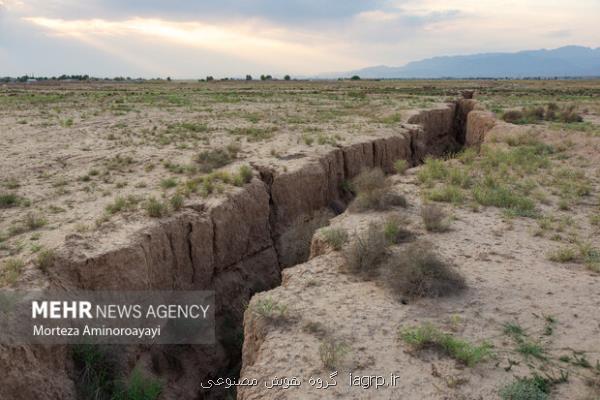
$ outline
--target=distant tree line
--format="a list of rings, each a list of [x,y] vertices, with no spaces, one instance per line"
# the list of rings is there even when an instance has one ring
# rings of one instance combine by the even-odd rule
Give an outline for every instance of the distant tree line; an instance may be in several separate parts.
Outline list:
[[[135,78],[119,76],[111,78],[100,78],[87,75],[64,75],[48,77],[29,75],[25,75],[17,77],[0,77],[0,83],[18,82],[23,83],[34,81],[105,81],[128,82],[158,82],[163,81],[172,82],[171,77],[161,78]],[[430,80],[471,80],[480,81],[484,80],[489,81],[514,80],[573,80],[596,79],[600,78],[600,76],[578,77],[562,76],[550,77],[541,77],[472,77],[454,78],[450,77],[430,78],[374,78],[368,79],[373,81],[390,80],[421,80],[425,79]],[[255,79],[249,74],[242,78],[227,77],[219,79],[221,81],[251,81]],[[261,74],[259,80],[264,81],[278,80],[269,74]],[[354,75],[349,78],[338,78],[339,81],[348,80],[359,81],[362,77]],[[215,81],[214,77],[209,75],[206,78],[197,80],[200,82],[210,82]],[[292,80],[291,75],[284,75],[283,80],[288,81]]]

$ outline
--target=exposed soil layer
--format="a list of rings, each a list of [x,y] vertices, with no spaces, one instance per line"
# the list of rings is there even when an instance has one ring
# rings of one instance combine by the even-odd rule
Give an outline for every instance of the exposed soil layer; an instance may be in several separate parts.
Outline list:
[[[332,216],[343,211],[350,197],[342,185],[365,168],[377,167],[388,173],[394,172],[394,160],[405,159],[412,165],[419,164],[427,155],[438,156],[478,142],[485,130],[491,128],[487,113],[471,118],[475,105],[472,100],[460,100],[442,108],[420,112],[412,117],[396,134],[333,149],[320,156],[266,163],[253,162],[257,177],[243,187],[234,189],[225,196],[194,204],[187,204],[183,211],[136,229],[120,242],[105,241],[111,245],[91,247],[82,239],[73,237],[61,247],[52,266],[48,268],[47,282],[51,286],[86,289],[131,289],[214,290],[217,295],[218,344],[211,346],[189,346],[145,348],[131,346],[120,349],[121,364],[128,370],[140,367],[166,380],[162,399],[188,399],[218,397],[223,394],[203,394],[199,385],[202,380],[240,369],[241,343],[236,338],[236,332],[241,332],[243,312],[253,294],[279,286],[282,268],[306,261],[311,234]],[[0,366],[4,373],[0,390],[0,397],[14,399],[76,399],[75,371],[67,346],[0,348]]]

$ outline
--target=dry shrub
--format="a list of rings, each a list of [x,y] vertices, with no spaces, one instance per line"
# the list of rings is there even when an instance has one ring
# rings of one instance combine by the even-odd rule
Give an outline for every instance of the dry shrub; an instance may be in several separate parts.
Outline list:
[[[392,191],[390,185],[386,180],[385,175],[382,170],[378,168],[368,170],[364,170],[352,181],[352,186],[357,195],[349,208],[352,212],[360,212],[370,210],[374,210],[383,211],[395,206],[406,207],[407,203],[405,197]]]
[[[543,120],[545,115],[545,112],[544,107],[537,106],[539,107],[534,107],[526,108],[524,111],[524,115],[526,119],[531,120]]]
[[[292,266],[301,262],[305,262],[309,258],[311,241],[314,234],[317,230],[327,225],[330,219],[334,216],[332,212],[328,210],[322,210],[306,216],[301,216],[295,220],[293,224],[282,234],[278,242],[278,252],[282,266],[287,267]]]
[[[199,165],[200,171],[206,173],[211,172],[215,169],[220,168],[231,163],[233,161],[232,157],[232,153],[226,149],[219,149],[207,150],[203,151],[196,156],[196,161]]]
[[[427,231],[434,232],[444,232],[450,230],[450,224],[448,216],[442,208],[434,204],[424,204],[421,208],[421,216],[424,224]]]
[[[506,122],[511,123],[515,123],[523,119],[523,114],[521,111],[515,110],[512,110],[505,112],[502,117],[502,119]]]
[[[404,251],[389,258],[382,266],[382,274],[387,285],[397,294],[412,297],[439,297],[453,294],[463,290],[466,286],[464,279],[452,266],[438,257],[432,249],[432,244],[427,242],[418,242],[410,244]]]
[[[559,118],[561,122],[570,123],[582,122],[583,120],[582,116],[578,114],[577,114],[575,105],[571,105],[562,110],[559,115]]]
[[[388,185],[384,172],[378,168],[371,169],[367,169],[363,170],[360,174],[353,179],[352,185],[354,189],[357,193],[369,193],[381,189],[386,188]]]
[[[386,255],[387,247],[387,240],[384,232],[382,228],[374,224],[370,224],[366,232],[359,236],[348,246],[344,250],[343,254],[346,261],[346,268],[353,273],[368,275],[372,275],[377,271],[380,264]]]

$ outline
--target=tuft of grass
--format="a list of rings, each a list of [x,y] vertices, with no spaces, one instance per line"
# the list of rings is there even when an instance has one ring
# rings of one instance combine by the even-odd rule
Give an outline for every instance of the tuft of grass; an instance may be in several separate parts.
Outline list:
[[[117,389],[115,394],[112,400],[157,400],[162,391],[162,383],[157,379],[143,375],[140,370],[136,368],[132,371],[131,375],[126,383],[121,385]]]
[[[154,197],[150,197],[143,206],[149,216],[152,218],[161,218],[167,214],[168,208],[164,203],[158,200]]]
[[[525,341],[521,341],[517,347],[517,351],[527,357],[534,357],[543,360],[547,359],[546,358],[543,347],[538,343]]]
[[[493,186],[479,185],[473,188],[473,197],[478,203],[484,206],[493,206],[507,209],[513,212],[517,215],[524,216],[533,216],[535,209],[535,203],[530,199],[517,193],[506,186]]]
[[[405,250],[389,258],[382,266],[382,274],[387,285],[398,295],[413,297],[440,297],[454,294],[465,289],[466,285],[464,278],[456,271],[454,267],[444,261],[433,251],[431,243],[425,242],[418,242],[409,245]]]
[[[421,208],[421,216],[424,224],[427,231],[434,232],[447,232],[450,228],[450,221],[445,211],[440,207],[436,205],[432,204],[424,204]]]
[[[551,386],[549,381],[547,379],[537,376],[529,378],[518,378],[514,381],[504,386],[499,393],[502,400],[548,400],[550,397],[550,390]]]
[[[242,145],[238,142],[234,141],[232,142],[226,146],[226,149],[232,159],[236,159],[237,158],[239,153],[242,149]]]
[[[160,185],[161,188],[165,190],[167,190],[176,187],[178,184],[177,180],[172,178],[168,178],[161,180]]]
[[[243,185],[248,183],[252,181],[253,175],[252,169],[249,165],[244,165],[239,168],[238,172],[233,178],[233,182],[235,186],[243,186]]]
[[[512,323],[508,322],[503,325],[503,332],[504,334],[513,338],[516,340],[520,341],[525,334],[524,330],[523,329],[520,325],[516,323]]]
[[[397,174],[403,175],[405,173],[409,166],[408,161],[403,159],[400,159],[394,162],[394,170],[395,170]]]
[[[385,222],[383,229],[385,236],[387,240],[390,244],[398,244],[410,241],[414,238],[414,234],[409,230],[405,228],[406,222],[405,220],[397,216],[393,216]]]
[[[50,249],[46,249],[39,252],[35,260],[35,264],[38,268],[44,272],[47,272],[54,263],[56,259],[56,254],[54,250]]]
[[[35,230],[40,228],[46,225],[47,224],[47,220],[45,218],[33,213],[28,213],[25,218],[24,223],[25,227],[29,229],[30,230]]]
[[[417,351],[427,348],[433,348],[470,367],[472,367],[481,362],[493,356],[491,344],[485,343],[478,345],[472,344],[462,339],[457,338],[450,334],[442,332],[431,324],[422,324],[424,325],[405,329],[400,331],[399,338]]]
[[[378,226],[374,224],[370,224],[366,232],[361,235],[357,236],[355,241],[345,248],[343,253],[346,263],[345,265],[348,270],[353,273],[367,275],[372,275],[378,268],[385,256],[388,243],[383,230]]]
[[[348,240],[348,234],[346,230],[341,228],[329,228],[321,230],[321,233],[326,243],[330,245],[333,249],[337,251],[341,250],[343,246]]]
[[[574,248],[570,247],[564,247],[557,249],[548,254],[548,260],[561,263],[573,262],[577,260],[577,252]]]
[[[184,202],[184,198],[181,194],[177,193],[171,197],[169,201],[172,209],[175,211],[179,211],[183,206]]]
[[[108,204],[105,208],[105,210],[108,214],[113,215],[125,209],[127,203],[125,198],[120,196],[117,196],[112,203]]]
[[[76,382],[77,392],[82,399],[112,399],[116,387],[115,378],[116,380],[117,363],[116,358],[103,347],[93,344],[78,344],[73,346],[72,351],[72,356],[76,370],[78,371]]]
[[[443,185],[445,186],[435,188],[430,190],[426,192],[426,198],[431,201],[440,202],[444,202],[458,204],[463,203],[465,198],[463,193],[459,187],[452,185]]]
[[[13,284],[17,280],[21,273],[25,265],[21,259],[11,258],[13,259],[6,259],[3,264],[3,268],[0,270],[2,282],[8,284]]]
[[[321,343],[319,347],[319,354],[323,367],[332,370],[339,368],[350,349],[348,345],[343,341],[331,338],[328,338]]]
[[[230,130],[230,133],[237,136],[245,136],[249,142],[253,142],[260,141],[272,138],[274,134],[279,128],[272,126],[270,127],[241,127],[235,128]]]
[[[349,207],[350,211],[361,212],[371,210],[376,210],[383,211],[395,206],[406,207],[407,203],[406,198],[399,194],[392,192],[389,184],[386,180],[385,175],[381,169],[376,168],[369,170],[365,170],[358,175],[352,182],[351,188],[357,193],[357,196]]]
[[[580,256],[584,264],[591,270],[595,272],[600,272],[600,250],[591,246],[590,244],[580,244],[579,247]]]
[[[200,171],[207,173],[211,172],[215,169],[220,168],[229,164],[233,161],[230,152],[225,149],[215,149],[213,150],[207,150],[200,153],[196,156],[196,161],[199,165]]]
[[[254,304],[252,308],[252,312],[261,317],[270,320],[280,320],[286,318],[288,314],[288,310],[286,305],[281,304],[277,302],[270,297],[260,299]]]
[[[4,183],[4,185],[7,189],[12,190],[16,189],[20,187],[20,185],[19,181],[15,178],[8,178]]]
[[[0,208],[8,208],[18,206],[20,203],[20,197],[13,193],[0,193]]]
[[[308,146],[311,146],[314,142],[314,137],[311,135],[305,133],[305,134],[302,135],[302,139],[304,143]]]
[[[448,169],[444,161],[444,160],[427,157],[425,161],[421,168],[417,173],[417,177],[420,182],[430,187],[435,181],[440,181],[445,180],[448,175]]]
[[[124,197],[122,196],[116,196],[112,203],[109,203],[105,208],[106,214],[113,215],[123,211],[131,211],[136,209],[138,202],[139,204],[139,199],[133,196]]]

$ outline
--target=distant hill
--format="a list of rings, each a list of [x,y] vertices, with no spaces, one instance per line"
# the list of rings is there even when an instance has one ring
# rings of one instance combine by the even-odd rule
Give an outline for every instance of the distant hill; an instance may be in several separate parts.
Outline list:
[[[436,57],[409,63],[400,67],[376,66],[338,74],[325,74],[320,77],[326,78],[349,77],[353,75],[358,75],[362,78],[470,78],[485,77],[496,78],[511,77],[515,78],[528,77],[575,77],[600,76],[600,48],[595,49],[581,46],[566,46],[560,48],[549,50],[544,49],[540,50],[522,51],[514,53],[488,53],[469,55]]]

